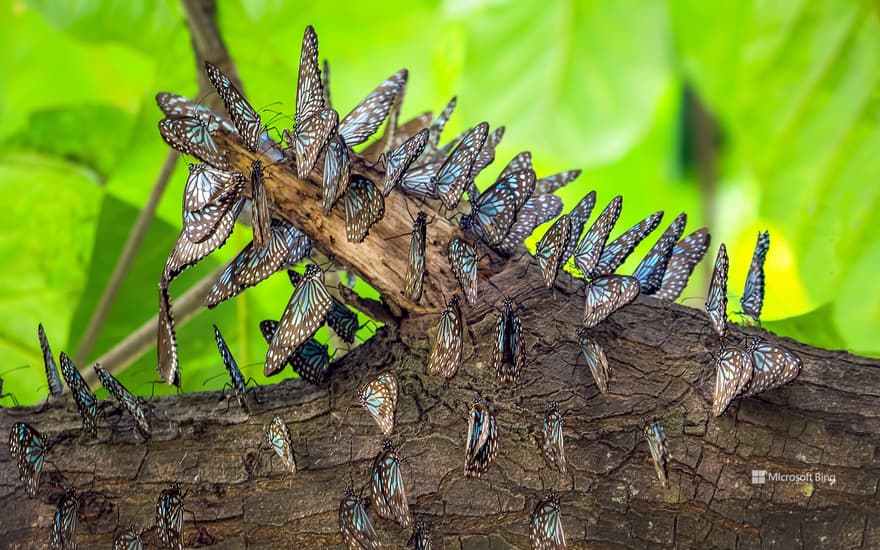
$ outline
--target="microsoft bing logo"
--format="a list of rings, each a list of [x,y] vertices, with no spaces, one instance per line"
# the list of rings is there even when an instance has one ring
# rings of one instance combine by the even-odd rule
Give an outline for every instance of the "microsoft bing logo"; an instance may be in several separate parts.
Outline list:
[[[765,484],[766,480],[767,470],[752,470],[751,475],[751,484]]]

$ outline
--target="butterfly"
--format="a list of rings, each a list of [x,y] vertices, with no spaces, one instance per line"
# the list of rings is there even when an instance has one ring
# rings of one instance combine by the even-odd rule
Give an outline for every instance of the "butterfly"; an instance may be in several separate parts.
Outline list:
[[[410,167],[403,175],[399,185],[403,192],[421,199],[438,199],[437,188],[435,181],[437,175],[444,162],[441,160],[422,165],[415,167]]]
[[[547,288],[551,288],[554,284],[558,271],[562,264],[565,251],[572,236],[572,229],[570,217],[562,214],[536,245],[535,254]]]
[[[348,242],[358,243],[363,241],[372,226],[384,216],[384,197],[377,187],[369,180],[359,175],[352,175],[349,188],[344,198],[346,233]]]
[[[97,399],[81,375],[67,355],[63,351],[60,355],[60,361],[61,373],[73,396],[83,423],[83,428],[94,436],[97,434]]]
[[[508,297],[503,304],[503,310],[498,316],[495,327],[495,335],[493,351],[490,367],[496,374],[501,384],[510,384],[516,382],[524,366],[525,358],[522,336],[522,327],[518,318],[513,310],[513,302]]]
[[[516,221],[513,225],[505,238],[497,245],[492,247],[499,252],[508,254],[521,245],[527,237],[531,235],[536,227],[545,223],[559,215],[562,211],[563,205],[561,198],[556,195],[547,194],[543,195],[533,195],[517,213]]]
[[[429,137],[425,148],[419,157],[418,163],[433,162],[442,159],[443,155],[439,150],[439,141],[443,131],[457,104],[457,98],[453,97],[444,108],[434,121],[428,127],[429,133]]]
[[[752,376],[752,362],[748,353],[735,347],[723,347],[715,361],[716,377],[713,399],[712,413],[716,417],[721,416],[731,401],[740,394]]]
[[[613,313],[625,305],[631,302],[639,295],[640,289],[638,280],[631,276],[619,275],[608,275],[594,279],[586,285],[586,291],[585,310],[583,320],[584,327],[589,328],[594,327]]]
[[[768,230],[761,233],[759,232],[743,293],[740,302],[743,312],[755,321],[759,321],[763,303],[764,293],[765,279],[763,267],[770,244],[770,239]]]
[[[324,322],[332,304],[332,299],[321,279],[321,271],[314,263],[306,267],[305,275],[295,289],[280,320],[269,347],[264,368],[264,374],[269,377],[282,369],[291,353],[312,336]]]
[[[327,315],[327,323],[340,338],[345,342],[350,344],[354,343],[357,331],[360,327],[357,314],[351,310],[343,303],[331,295],[331,307]],[[294,270],[288,270],[288,276],[291,282],[295,287],[303,277]]]
[[[417,521],[414,526],[413,533],[407,543],[407,547],[416,550],[431,550],[431,543],[430,528],[428,524],[421,521]]]
[[[142,550],[143,548],[142,533],[136,532],[134,525],[129,525],[128,529],[118,535],[114,540],[114,550]]]
[[[566,463],[564,449],[563,416],[560,412],[558,403],[554,401],[550,403],[545,415],[544,423],[542,427],[542,451],[550,462],[557,468],[559,472],[564,474],[566,471]]]
[[[151,434],[151,429],[141,402],[124,387],[112,374],[99,364],[95,364],[94,369],[103,386],[119,403],[134,418],[137,428],[142,436],[146,439],[150,438]]]
[[[759,338],[751,338],[746,349],[751,359],[752,368],[751,379],[748,385],[743,389],[743,396],[748,397],[785,384],[797,378],[803,366],[800,358],[786,349],[764,342]]]
[[[447,251],[451,269],[453,273],[458,281],[468,303],[472,305],[476,303],[477,287],[478,283],[477,274],[477,251],[473,246],[461,239],[455,238],[449,242]]]
[[[319,385],[326,379],[329,369],[328,346],[320,343],[313,338],[309,338],[288,356],[286,360],[293,370],[303,379],[312,384]],[[260,322],[260,330],[267,343],[271,343],[279,322],[269,320],[265,320]]]
[[[603,348],[597,341],[590,337],[586,330],[579,328],[576,333],[582,352],[600,393],[604,394],[607,393],[607,384],[610,377],[610,371],[606,355]]]
[[[717,255],[716,260],[705,305],[706,310],[712,325],[717,334],[723,338],[726,333],[726,329],[727,317],[726,313],[727,305],[727,280],[729,263],[725,245],[722,242]]]
[[[212,168],[206,164],[190,164],[188,177],[184,188],[183,207],[183,224],[185,233],[188,239],[193,242],[200,242],[210,236],[221,218],[235,202],[244,188],[246,183],[243,175],[237,172],[228,172]]]
[[[224,153],[220,151],[219,147],[212,136],[208,124],[198,118],[189,116],[179,116],[160,120],[158,124],[160,134],[169,146],[178,151],[196,158],[220,170],[229,170],[231,167]]]
[[[162,380],[169,384],[180,387],[179,361],[173,314],[167,284],[160,282],[159,289],[159,306],[157,330],[157,354],[158,358],[157,369]]]
[[[329,85],[330,77],[329,62],[325,59],[323,63],[323,68],[321,76],[323,85],[323,89],[324,105],[330,109],[332,105],[330,97],[330,92]]]
[[[393,189],[402,179],[405,173],[424,149],[428,139],[429,129],[422,129],[386,156],[385,167],[385,175],[383,185],[383,195],[388,196]]]
[[[396,522],[405,528],[411,524],[411,520],[400,463],[394,448],[389,440],[384,440],[382,449],[375,458],[371,477],[371,502],[376,506],[376,510],[379,516]]]
[[[61,498],[54,513],[50,533],[50,547],[54,550],[73,550],[77,547],[75,535],[79,504],[75,487],[68,487],[65,494]]]
[[[235,127],[228,119],[212,111],[209,107],[196,102],[189,98],[176,94],[165,92],[161,92],[156,95],[155,99],[157,104],[167,118],[173,118],[188,117],[200,120],[206,127],[209,132],[214,132],[222,128],[226,132],[236,132]]]
[[[665,431],[658,419],[645,426],[644,433],[647,440],[657,475],[663,486],[666,487],[668,483],[668,464],[670,459]]]
[[[469,186],[474,186],[473,181],[478,174],[490,164],[494,161],[496,147],[501,140],[505,131],[505,127],[501,126],[495,130],[490,134],[488,134],[475,160],[470,176],[470,181]]]
[[[623,197],[618,195],[610,202],[600,214],[574,250],[573,259],[575,265],[585,278],[591,278],[603,251],[605,243],[619,216],[622,208]]]
[[[357,394],[361,404],[370,414],[377,423],[385,436],[389,435],[393,429],[398,399],[399,384],[396,376],[390,372],[385,372],[368,382],[358,390]]]
[[[487,471],[497,454],[498,450],[498,431],[494,411],[488,403],[484,404],[478,396],[473,401],[470,409],[466,447],[464,471],[466,477],[482,477]]]
[[[50,395],[57,397],[62,394],[63,388],[56,364],[42,324],[38,324],[38,335],[40,343]]]
[[[461,217],[460,224],[463,229],[472,231],[489,245],[498,245],[509,232],[516,219],[516,214],[530,197],[535,184],[535,173],[529,169],[512,173],[498,180],[476,199],[471,201],[471,214]]]
[[[258,152],[263,132],[263,125],[259,116],[241,93],[223,73],[215,65],[205,60],[205,67],[208,78],[219,94],[234,125],[249,151],[253,153]]]
[[[701,261],[708,249],[711,240],[707,228],[702,228],[685,237],[676,245],[670,258],[659,290],[654,294],[655,298],[675,301],[687,285],[688,280],[697,264]]]
[[[376,550],[381,546],[371,519],[367,513],[365,500],[358,496],[350,486],[345,489],[345,497],[341,500],[339,508],[339,527],[344,541],[350,550]]]
[[[384,81],[339,122],[338,132],[347,146],[352,147],[364,142],[377,130],[388,114],[398,95],[405,88],[408,77],[407,69],[402,69]]]
[[[422,295],[423,291],[425,268],[426,228],[426,223],[427,215],[421,210],[417,215],[411,234],[411,238],[409,254],[409,259],[405,276],[405,285],[404,294],[411,300],[415,302],[419,301]]]
[[[31,497],[35,497],[36,495],[48,445],[44,437],[34,428],[25,422],[16,422],[11,428],[9,438],[9,450],[10,456],[17,465],[20,479],[25,488],[26,493]]]
[[[342,137],[337,134],[329,140],[325,156],[325,161],[322,179],[322,209],[325,214],[329,214],[335,204],[348,192],[351,176],[351,162],[349,150]]]
[[[663,211],[658,211],[637,223],[611,242],[606,244],[594,272],[597,276],[602,275],[613,274],[625,261],[642,240],[656,229],[663,217]]]
[[[537,180],[534,193],[539,194],[547,194],[552,193],[577,179],[581,173],[580,169],[574,169],[542,177]]]
[[[442,204],[449,210],[455,209],[459,202],[464,190],[472,179],[472,171],[478,155],[486,139],[488,128],[488,124],[484,122],[470,130],[447,158],[432,180]]]
[[[157,502],[156,517],[157,517],[156,528],[159,538],[163,546],[179,550],[183,550],[183,524],[184,498],[185,494],[180,492],[180,483],[172,482],[169,488],[163,490]]]
[[[596,194],[595,191],[591,191],[582,198],[568,214],[571,221],[573,235],[580,236],[583,230],[585,224],[589,218],[595,205]],[[577,239],[569,239],[569,242],[565,249],[562,261],[564,264],[572,255],[577,245]]]
[[[221,217],[214,230],[208,238],[198,243],[194,243],[187,238],[185,231],[181,232],[166,262],[162,277],[163,283],[169,283],[187,268],[195,264],[225,243],[232,231],[236,220],[244,203],[244,199],[238,199],[226,213]]]
[[[271,215],[269,207],[268,196],[265,184],[265,178],[262,163],[258,160],[253,160],[251,166],[251,178],[250,178],[252,198],[252,220],[253,240],[254,246],[260,249],[268,247],[271,237]]]
[[[463,324],[458,295],[454,294],[450,299],[443,311],[436,335],[436,339],[429,356],[426,371],[430,375],[439,375],[448,380],[454,377],[461,363],[463,340]]]
[[[310,255],[312,247],[311,239],[292,225],[283,220],[273,219],[271,226],[271,238],[268,247],[261,249],[255,246],[253,242],[249,243],[227,266],[205,298],[205,305],[210,308],[214,308],[220,303],[261,282],[283,267],[294,265]]]
[[[249,407],[246,399],[247,383],[220,331],[216,324],[213,327],[216,344],[225,367],[230,377],[230,382],[232,390],[240,405],[245,411],[249,412]]]
[[[665,272],[673,251],[685,228],[687,221],[687,213],[681,213],[664,232],[633,272],[633,276],[639,279],[642,293],[646,295],[652,295],[660,289]]]
[[[271,448],[281,459],[285,466],[289,469],[291,473],[295,473],[297,468],[295,456],[292,446],[290,433],[288,427],[284,421],[280,416],[275,415],[271,423],[266,427],[265,436]]]
[[[551,491],[546,494],[544,499],[538,502],[531,516],[529,539],[533,550],[558,550],[566,548],[565,536],[561,516],[559,498]]]

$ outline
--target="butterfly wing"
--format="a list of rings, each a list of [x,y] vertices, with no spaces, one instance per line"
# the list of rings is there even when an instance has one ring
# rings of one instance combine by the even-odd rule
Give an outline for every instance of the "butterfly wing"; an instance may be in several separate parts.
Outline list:
[[[465,475],[480,478],[487,472],[498,451],[498,436],[497,425],[494,413],[490,408],[479,403],[475,403],[473,417],[475,427],[473,440],[470,436],[470,426],[469,430],[469,442],[473,442],[473,447],[469,449],[470,453],[466,456]]]
[[[576,169],[545,176],[537,180],[535,190],[535,194],[547,194],[552,193],[577,179],[581,173],[581,170]]]
[[[687,213],[681,213],[664,232],[642,261],[633,272],[633,276],[639,279],[643,295],[652,295],[660,289],[666,269],[675,247],[685,228],[687,220]]]
[[[666,487],[668,483],[668,471],[669,453],[665,431],[659,421],[655,421],[645,428],[645,434],[652,457],[657,475],[663,486]]]
[[[659,290],[654,294],[656,298],[674,301],[680,296],[696,266],[702,259],[708,249],[711,239],[707,228],[702,228],[685,237],[677,244],[669,261]]]
[[[783,348],[772,345],[762,341],[757,337],[750,341],[747,351],[751,359],[752,371],[751,379],[743,391],[743,397],[749,397],[770,389],[783,385],[795,379],[802,368],[802,363],[799,357]]]
[[[9,450],[11,458],[16,462],[19,472],[20,479],[25,488],[26,493],[31,497],[36,497],[40,477],[45,459],[46,443],[42,435],[30,425],[22,422],[17,422],[11,427],[9,439]]]
[[[463,192],[472,179],[472,171],[477,157],[486,139],[488,128],[488,124],[484,122],[478,125],[468,132],[464,138],[446,159],[433,179],[436,192],[444,206],[451,211],[458,205]]]
[[[349,242],[357,243],[362,242],[368,233],[370,228],[384,216],[384,196],[371,181],[359,175],[355,175],[351,177],[349,189],[344,198],[346,229],[346,237]]]
[[[532,515],[530,526],[530,542],[533,550],[562,550],[566,548],[565,538],[558,498],[552,493],[538,503]]]
[[[523,171],[530,171],[534,172],[531,155],[530,151],[525,151],[519,153],[511,159],[496,179],[501,180],[516,172]],[[475,200],[476,197],[471,197],[471,200]]]
[[[226,194],[197,210],[183,210],[183,234],[190,243],[198,244],[210,238],[215,232],[219,224],[234,206],[239,199],[238,192]]]
[[[535,254],[547,288],[551,288],[554,284],[557,273],[562,264],[565,251],[572,236],[571,221],[569,215],[562,215],[557,220],[543,236],[536,246]]]
[[[184,508],[183,497],[176,485],[173,485],[172,488],[163,490],[157,503],[157,522],[156,527],[160,540],[164,546],[173,548],[179,550],[183,550],[183,510]]]
[[[563,474],[566,472],[566,463],[564,449],[563,418],[559,410],[558,403],[552,402],[546,413],[542,430],[543,434],[542,449],[545,455],[552,464]]]
[[[411,233],[411,238],[409,254],[409,259],[405,276],[405,288],[404,292],[407,297],[414,301],[420,300],[423,290],[425,267],[426,229],[426,213],[419,211]]]
[[[595,205],[595,201],[596,195],[595,191],[591,191],[582,198],[568,214],[571,221],[573,235],[580,236],[583,230],[585,224],[589,218]],[[562,261],[564,263],[571,257],[577,244],[577,239],[570,239],[565,251]]]
[[[474,178],[485,168],[494,161],[495,155],[495,149],[500,142],[505,132],[505,127],[501,126],[488,135],[477,155],[470,175],[469,189],[477,190],[473,183]],[[470,198],[475,199],[480,195],[478,191]]]
[[[744,312],[757,322],[760,318],[763,303],[765,282],[764,269],[764,265],[770,242],[769,232],[765,231],[758,234],[758,236],[740,304]]]
[[[475,304],[476,300],[478,284],[477,261],[477,253],[475,248],[461,239],[456,238],[449,242],[448,249],[448,257],[452,271],[458,281],[468,303]]]
[[[143,542],[140,534],[130,528],[119,535],[114,539],[114,550],[143,550]]]
[[[331,138],[328,144],[325,156],[325,161],[322,184],[323,188],[322,199],[322,207],[325,214],[329,214],[335,204],[348,192],[350,181],[351,162],[348,148],[341,136],[337,134]]]
[[[350,344],[354,343],[356,334],[359,327],[358,315],[341,302],[334,298],[332,301],[331,308],[327,317],[327,323],[340,338],[345,342]]]
[[[62,351],[60,358],[61,373],[73,396],[83,423],[83,428],[94,436],[97,434],[97,399],[79,372],[66,354]]]
[[[395,451],[389,445],[379,453],[375,459],[371,479],[371,501],[375,504],[379,516],[396,522],[405,528],[410,525],[411,520],[400,463]]]
[[[459,308],[457,295],[453,295],[442,315],[425,371],[430,375],[439,375],[448,380],[454,377],[461,363],[462,351],[462,327],[461,312]]]
[[[377,550],[381,546],[373,524],[367,512],[362,499],[354,495],[353,491],[347,490],[346,497],[341,500],[339,510],[339,526],[343,539],[351,550]]]
[[[214,230],[208,238],[198,243],[194,243],[187,238],[185,232],[181,232],[167,260],[163,273],[162,280],[165,284],[169,283],[187,268],[195,264],[225,243],[232,231],[236,220],[244,203],[243,199],[239,199],[220,220]]]
[[[163,381],[174,386],[180,387],[180,378],[178,352],[171,301],[168,291],[167,284],[159,283],[159,306],[157,332],[157,369]]]
[[[590,337],[586,331],[579,329],[577,335],[582,352],[599,391],[603,394],[607,393],[607,384],[609,376],[609,370],[607,358],[603,347],[597,341]]]
[[[241,93],[223,73],[214,65],[208,61],[205,61],[206,74],[223,101],[233,123],[249,151],[258,152],[263,132],[263,125],[259,116]]]
[[[245,401],[246,385],[246,381],[221,333],[215,323],[213,327],[216,345],[230,378],[231,385],[243,408],[248,409]]]
[[[296,121],[304,121],[314,116],[325,108],[325,104],[324,87],[318,62],[318,37],[313,27],[309,24],[304,31],[298,75],[296,98]]]
[[[73,489],[68,489],[67,494],[62,497],[57,506],[50,531],[50,548],[61,550],[75,550],[77,546],[75,536],[76,525],[79,503],[77,498]]]
[[[493,248],[502,253],[510,253],[523,243],[526,238],[531,235],[535,228],[551,220],[561,213],[563,206],[561,198],[555,195],[533,195],[517,213],[516,220],[505,238]]]
[[[320,153],[334,134],[339,124],[338,115],[333,109],[324,109],[304,120],[298,120],[293,135],[288,132],[284,133],[289,144],[293,147],[296,160],[297,174],[300,178],[306,178],[311,172]]]
[[[363,142],[375,133],[388,114],[398,95],[404,89],[409,74],[406,69],[402,69],[383,82],[339,122],[338,132],[347,146],[352,147]]]
[[[359,392],[361,403],[379,425],[384,435],[389,435],[393,429],[398,399],[399,385],[397,378],[393,373],[387,372],[381,374],[363,386]]]
[[[631,276],[615,275],[609,275],[595,279],[587,286],[583,324],[585,328],[592,328],[605,319],[618,309],[631,302],[638,296],[640,289],[638,280]]]
[[[430,162],[434,162],[442,159],[443,155],[439,150],[439,141],[443,131],[457,104],[457,98],[453,97],[444,108],[434,121],[429,125],[429,137],[425,148],[418,160],[419,163]]]
[[[589,278],[594,274],[594,270],[604,249],[604,245],[620,214],[623,200],[619,194],[605,208],[584,236],[573,252],[573,258],[575,265],[581,272],[584,278]]]
[[[296,461],[291,442],[290,433],[288,427],[284,421],[280,416],[276,415],[266,429],[266,438],[271,448],[281,459],[285,465],[292,473],[296,473]]]
[[[406,546],[415,550],[431,550],[431,544],[430,527],[425,523],[420,521],[415,523],[413,533]]]
[[[219,200],[227,194],[240,191],[243,186],[243,177],[235,172],[229,172],[215,169],[206,164],[188,164],[189,171],[184,190],[183,208],[184,212],[193,212],[201,210],[210,204]]]
[[[478,235],[491,245],[497,245],[506,237],[516,219],[516,214],[530,197],[535,184],[535,176],[533,171],[527,170],[512,173],[497,181],[476,201],[472,203],[472,212],[471,216],[474,222],[473,228],[478,231]]]
[[[220,170],[230,170],[231,167],[226,158],[225,153],[221,152],[208,127],[203,121],[193,117],[174,117],[160,120],[158,124],[160,134],[169,146],[182,153],[196,158]]]
[[[717,334],[723,338],[726,333],[727,316],[726,312],[727,308],[727,280],[729,264],[726,248],[723,242],[719,249],[717,256],[705,305],[706,310],[712,325]]]
[[[386,168],[383,186],[383,195],[388,196],[393,189],[401,180],[405,173],[421,153],[424,149],[428,139],[429,133],[429,129],[422,129],[386,156]]]
[[[748,353],[742,350],[733,347],[723,348],[716,361],[716,381],[713,396],[713,405],[712,409],[713,415],[717,417],[722,415],[732,400],[741,393],[744,387],[750,380],[752,373],[752,364]]]
[[[38,334],[41,350],[43,357],[48,386],[51,395],[57,397],[61,395],[63,391],[59,374],[49,343],[41,322],[38,326]]]
[[[145,411],[136,397],[129,392],[113,375],[99,364],[95,364],[94,368],[104,388],[118,401],[120,405],[130,413],[134,419],[138,430],[145,439],[151,437],[151,429],[146,417]]]
[[[606,244],[594,272],[594,276],[613,274],[625,261],[642,240],[656,229],[663,217],[663,211],[657,211],[630,228],[611,242]]]

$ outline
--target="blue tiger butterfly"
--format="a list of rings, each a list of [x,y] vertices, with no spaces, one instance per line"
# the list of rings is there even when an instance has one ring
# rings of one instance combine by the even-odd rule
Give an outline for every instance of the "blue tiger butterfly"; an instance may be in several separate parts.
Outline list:
[[[293,146],[296,160],[297,173],[300,178],[305,178],[312,170],[319,154],[338,125],[338,115],[325,100],[325,91],[320,69],[318,65],[318,37],[310,24],[305,29],[302,42],[296,97],[296,123],[293,134],[286,133],[287,142]]]
[[[498,245],[492,246],[497,252],[508,254],[521,245],[533,232],[535,228],[551,220],[561,213],[563,206],[561,198],[554,194],[533,195],[517,213],[515,222],[505,238]]]
[[[144,439],[150,438],[151,434],[151,429],[144,410],[142,403],[132,394],[107,370],[99,364],[95,364],[94,369],[99,379],[104,387],[134,419],[136,427]]]
[[[291,473],[295,473],[297,468],[295,456],[292,446],[290,433],[288,427],[284,421],[280,416],[275,415],[271,423],[266,427],[265,436],[273,452],[280,457],[285,466]]]
[[[213,327],[216,345],[230,378],[230,383],[232,390],[240,405],[245,411],[249,412],[250,410],[246,399],[247,383],[220,331],[216,324]]]
[[[357,314],[336,298],[331,296],[332,304],[327,316],[326,322],[341,340],[350,344],[354,343],[357,331],[360,327]],[[293,270],[288,270],[288,276],[292,285],[296,286],[302,278],[300,274]]]
[[[498,430],[494,411],[490,404],[484,402],[478,397],[472,401],[469,417],[464,469],[465,477],[481,477],[488,471],[498,452]]]
[[[770,244],[770,238],[768,230],[763,232],[759,232],[743,293],[740,302],[743,312],[757,322],[759,321],[763,303],[765,282],[764,269],[764,265],[766,257]]]
[[[41,350],[43,357],[48,386],[51,395],[57,397],[62,394],[63,388],[58,370],[47,338],[41,322],[38,326],[38,334]]]
[[[379,426],[383,434],[387,436],[393,430],[398,399],[399,385],[397,377],[392,372],[384,372],[362,386],[357,393],[360,403],[370,414]]]
[[[650,215],[627,230],[605,246],[594,272],[596,276],[612,274],[622,265],[642,240],[655,230],[663,218],[664,212],[659,211]]]
[[[651,295],[660,289],[667,266],[676,245],[684,231],[687,221],[687,214],[681,212],[664,232],[633,272],[633,276],[639,280],[642,294]]]
[[[61,373],[73,396],[83,423],[83,428],[93,435],[97,435],[97,400],[94,394],[77,369],[67,355],[63,351],[60,355],[60,361]]]
[[[143,532],[136,531],[134,525],[129,525],[128,529],[116,536],[114,540],[114,550],[143,550],[143,539],[142,541]]]
[[[802,369],[802,360],[796,355],[784,348],[767,343],[758,338],[752,338],[748,343],[746,350],[750,357],[752,368],[751,379],[748,384],[743,390],[743,396],[747,397],[755,395],[763,391],[784,385],[796,378]]]
[[[436,192],[444,206],[450,210],[456,208],[465,189],[472,179],[472,171],[478,155],[486,139],[488,128],[488,124],[484,122],[470,130],[447,158],[432,180],[436,188]]]
[[[559,472],[564,474],[566,471],[566,462],[564,449],[563,416],[559,409],[558,401],[550,403],[546,412],[542,429],[542,451],[552,465],[556,467]]]
[[[263,125],[259,116],[241,93],[223,73],[211,62],[205,60],[205,68],[208,78],[219,94],[234,125],[249,151],[253,153],[258,152],[263,132]]]
[[[183,205],[183,226],[186,237],[192,242],[197,243],[203,241],[211,235],[222,217],[234,204],[246,185],[246,181],[243,175],[237,172],[228,172],[214,169],[206,164],[189,164],[189,173],[184,190]]]
[[[476,303],[478,279],[478,267],[477,250],[471,245],[462,239],[456,238],[449,242],[448,247],[448,257],[451,269],[459,283],[467,302],[472,305]]]
[[[649,445],[649,449],[652,457],[656,473],[663,486],[666,487],[668,483],[668,473],[670,456],[665,431],[658,419],[646,425],[644,429],[644,434]]]
[[[515,312],[512,300],[508,298],[504,301],[502,310],[497,319],[495,326],[495,334],[493,352],[489,368],[495,372],[500,384],[510,384],[515,383],[521,372],[525,362],[525,356],[522,335],[522,326]]]
[[[348,242],[359,243],[363,241],[372,226],[384,216],[384,198],[381,192],[371,181],[361,175],[353,175],[350,180],[348,192],[343,197],[345,213],[346,237]]]
[[[705,304],[706,311],[711,322],[712,326],[718,335],[723,338],[726,334],[727,326],[727,283],[729,263],[725,245],[726,244],[722,243],[717,254],[709,289]]]
[[[385,80],[339,122],[338,133],[349,148],[364,142],[376,131],[387,116],[399,94],[405,88],[408,77],[407,69],[402,69]]]
[[[531,516],[529,538],[532,550],[560,550],[566,548],[565,535],[561,516],[559,499],[551,490],[537,504]]]
[[[593,328],[623,306],[631,302],[639,295],[640,289],[638,280],[631,276],[617,275],[608,275],[594,279],[586,285],[586,292],[585,309],[583,319],[583,327]]]
[[[400,461],[393,446],[387,438],[383,443],[383,448],[377,455],[374,461],[371,479],[371,501],[380,517],[394,521],[404,528],[408,527],[412,523],[402,474]]]
[[[426,226],[427,215],[421,210],[417,215],[411,234],[409,255],[409,259],[405,276],[405,284],[404,293],[410,300],[419,301],[423,292],[425,268]]]
[[[224,153],[220,151],[219,147],[212,136],[208,125],[198,118],[186,116],[163,119],[159,121],[158,126],[160,134],[169,146],[180,152],[194,157],[220,170],[229,170],[231,167]]]
[[[552,193],[577,179],[582,171],[578,169],[574,169],[542,177],[537,180],[534,193],[539,194],[547,194]]]
[[[424,149],[427,142],[429,133],[428,129],[422,129],[394,150],[387,154],[385,162],[385,173],[383,185],[383,195],[388,196],[390,193],[400,182],[409,168]]]
[[[331,138],[327,145],[324,168],[322,178],[322,209],[325,214],[329,214],[339,199],[346,195],[350,186],[351,174],[351,162],[349,150],[341,136],[337,134]]]
[[[157,329],[157,370],[162,380],[169,384],[180,387],[179,359],[171,300],[166,283],[159,283],[159,307]]]
[[[572,254],[573,260],[576,267],[581,273],[583,277],[588,279],[594,276],[594,271],[604,249],[608,236],[615,225],[622,209],[623,197],[619,195],[612,199],[580,241]],[[574,239],[578,237],[573,234]]]
[[[162,277],[164,283],[169,283],[186,269],[194,265],[224,244],[232,232],[236,220],[244,204],[244,199],[237,199],[221,218],[208,238],[197,243],[190,241],[187,237],[185,231],[181,232],[166,262]]]
[[[25,422],[16,422],[11,428],[9,438],[9,450],[10,456],[17,465],[20,479],[25,488],[26,493],[31,497],[35,497],[36,495],[48,445],[46,439],[34,428]]]
[[[181,492],[179,483],[173,481],[168,488],[163,490],[157,502],[156,515],[156,529],[160,540],[163,546],[178,550],[183,550],[183,519],[185,494]]]
[[[463,322],[461,310],[459,304],[459,297],[456,293],[450,299],[441,315],[441,319],[436,333],[436,337],[427,362],[426,371],[429,375],[438,375],[448,380],[454,377],[461,363],[463,342]]]
[[[313,338],[309,338],[301,345],[289,354],[286,361],[300,377],[310,383],[317,385],[323,383],[327,376],[329,369],[329,363],[328,346],[319,342]],[[278,325],[277,321],[265,320],[260,322],[260,330],[267,343],[271,343]]]
[[[73,487],[68,487],[65,493],[61,498],[56,508],[50,530],[50,547],[54,550],[75,550],[77,546],[75,534],[79,505],[79,501],[76,495],[76,489]]]
[[[716,377],[713,398],[712,412],[715,417],[721,416],[731,401],[740,394],[751,378],[752,374],[752,362],[748,353],[735,347],[723,347],[715,361]]]
[[[709,246],[711,239],[707,229],[703,227],[685,237],[676,245],[670,258],[659,290],[653,295],[657,298],[674,301],[678,298],[686,286],[695,267],[703,258]]]
[[[436,176],[444,162],[441,160],[414,167],[410,167],[403,175],[399,184],[403,192],[421,199],[438,199],[437,188],[435,181]]]
[[[413,533],[407,543],[407,547],[416,550],[431,550],[432,545],[430,533],[430,528],[428,524],[418,520],[414,525]]]
[[[584,196],[572,209],[568,215],[571,221],[572,235],[580,236],[583,231],[583,228],[590,216],[595,205],[596,194],[594,190]],[[563,264],[572,256],[577,245],[577,238],[568,240],[569,242],[565,249],[562,260]]]
[[[461,217],[460,224],[463,229],[472,231],[489,245],[498,245],[507,235],[516,220],[517,213],[531,196],[535,183],[535,173],[529,169],[512,173],[499,179],[475,200],[471,201],[471,214]]]
[[[365,500],[357,495],[351,487],[346,487],[344,498],[340,501],[339,512],[339,526],[343,540],[350,550],[377,550],[381,546],[371,519],[367,513]]]
[[[601,344],[590,336],[588,332],[582,328],[579,328],[576,333],[581,350],[589,368],[593,378],[599,391],[603,394],[607,393],[607,386],[610,376],[610,372],[607,357]]]
[[[563,265],[565,251],[572,237],[572,229],[570,217],[562,214],[536,245],[535,254],[547,288],[551,288],[554,284],[559,268]]]

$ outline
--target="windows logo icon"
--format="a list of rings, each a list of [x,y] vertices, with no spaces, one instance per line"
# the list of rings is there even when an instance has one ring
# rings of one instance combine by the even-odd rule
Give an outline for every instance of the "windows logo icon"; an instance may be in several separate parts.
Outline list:
[[[752,484],[766,484],[766,474],[767,474],[766,470],[752,470],[751,475],[751,480]]]

